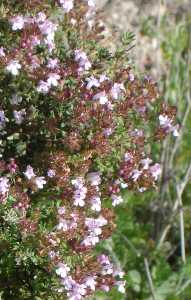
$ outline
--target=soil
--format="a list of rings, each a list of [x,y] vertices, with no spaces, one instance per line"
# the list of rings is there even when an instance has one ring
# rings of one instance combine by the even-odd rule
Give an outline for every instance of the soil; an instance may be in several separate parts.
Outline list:
[[[155,79],[160,76],[164,67],[162,61],[162,54],[160,48],[161,36],[152,35],[144,35],[142,31],[144,26],[150,19],[154,28],[157,32],[156,26],[160,27],[160,20],[166,15],[170,23],[175,22],[177,18],[179,18],[185,15],[190,11],[191,12],[191,0],[96,0],[97,6],[103,10],[103,19],[109,30],[109,32],[112,32],[110,42],[112,48],[117,46],[119,36],[121,32],[130,31],[135,34],[135,43],[136,47],[132,50],[135,62],[139,69],[143,71],[147,70]]]

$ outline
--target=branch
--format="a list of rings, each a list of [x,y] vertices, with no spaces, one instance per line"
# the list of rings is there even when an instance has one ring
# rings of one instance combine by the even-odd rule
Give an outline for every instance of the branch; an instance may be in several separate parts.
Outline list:
[[[149,286],[151,293],[152,299],[155,300],[156,300],[155,294],[154,287],[150,271],[149,266],[149,264],[147,258],[144,258],[144,261],[146,273],[148,281]]]
[[[165,227],[162,233],[159,241],[157,247],[157,249],[160,249],[163,244],[170,229],[172,225],[172,223],[171,223],[175,212],[176,212],[180,204],[180,199],[182,199],[182,195],[189,180],[190,180],[191,172],[191,162],[188,168],[185,175],[181,183],[179,185],[178,183],[178,188],[177,197],[174,203],[174,205],[172,209],[172,213],[171,215],[169,224]],[[180,207],[182,208],[182,203]],[[182,219],[182,216],[181,217]]]

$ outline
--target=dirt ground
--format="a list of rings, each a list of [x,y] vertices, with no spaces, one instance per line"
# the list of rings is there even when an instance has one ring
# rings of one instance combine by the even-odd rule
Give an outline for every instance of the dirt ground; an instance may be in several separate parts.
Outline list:
[[[164,16],[168,18],[170,23],[175,22],[175,19],[190,12],[191,14],[191,0],[96,0],[98,7],[103,10],[103,18],[109,29],[116,32],[114,40],[112,35],[112,40],[116,47],[119,34],[120,32],[131,31],[135,34],[135,44],[136,46],[133,51],[133,56],[137,65],[140,70],[148,70],[154,78],[156,78],[161,75],[163,67],[162,58],[160,47],[161,37],[154,34],[148,35],[143,35],[143,30],[146,25],[150,26],[150,20],[154,30],[160,26],[161,20]],[[156,30],[156,32],[160,32],[160,30]]]

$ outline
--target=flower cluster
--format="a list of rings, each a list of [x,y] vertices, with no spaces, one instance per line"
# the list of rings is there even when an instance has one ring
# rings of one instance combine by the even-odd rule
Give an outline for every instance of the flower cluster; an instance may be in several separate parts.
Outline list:
[[[141,192],[157,186],[161,171],[160,164],[152,161],[152,145],[172,132],[175,137],[178,133],[175,121],[175,108],[161,106],[161,101],[158,97],[156,84],[148,77],[140,78],[134,74],[126,58],[126,51],[121,44],[121,51],[111,54],[99,41],[103,38],[102,33],[104,29],[97,16],[93,0],[69,0],[47,1],[31,0],[22,2],[12,7],[7,1],[5,13],[0,16],[1,24],[7,24],[3,27],[0,45],[0,95],[2,100],[0,110],[0,156],[0,211],[2,222],[0,232],[6,241],[3,253],[5,268],[9,267],[6,263],[7,248],[11,252],[10,256],[17,264],[19,293],[25,292],[25,296],[38,297],[55,293],[58,299],[80,300],[92,294],[97,290],[109,291],[116,286],[119,292],[125,293],[125,282],[123,278],[123,272],[113,265],[106,253],[96,257],[94,249],[98,243],[110,237],[115,228],[114,208],[123,202],[123,191],[134,190]],[[3,281],[9,284],[13,270],[8,269],[5,273]],[[10,284],[9,288],[14,295],[14,285]],[[31,279],[22,280],[23,273]]]

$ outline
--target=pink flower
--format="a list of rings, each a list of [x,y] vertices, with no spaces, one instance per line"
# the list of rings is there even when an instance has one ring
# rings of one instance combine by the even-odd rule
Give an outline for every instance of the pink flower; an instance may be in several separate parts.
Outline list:
[[[7,167],[10,172],[10,173],[14,174],[16,171],[18,167],[14,159],[10,159],[10,162]]]

